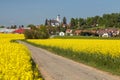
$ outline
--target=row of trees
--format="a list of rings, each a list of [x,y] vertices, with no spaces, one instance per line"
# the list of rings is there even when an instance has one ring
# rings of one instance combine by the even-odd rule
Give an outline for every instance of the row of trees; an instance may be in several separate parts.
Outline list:
[[[24,28],[24,25],[18,25],[20,26],[14,25],[9,26],[11,27],[0,26],[0,28],[4,28],[13,29],[20,28]]]
[[[102,27],[107,28],[107,27],[111,27],[120,28],[120,13],[114,13],[110,14],[105,14],[102,16],[88,17],[87,19],[83,18],[71,18],[70,24],[70,28],[73,29],[77,29],[75,28],[82,29],[87,28],[100,27],[98,28]]]
[[[0,25],[0,28],[4,28],[6,27],[2,25],[1,27]]]
[[[67,29],[86,29],[93,28],[91,29],[105,28],[112,27],[116,28],[120,28],[120,13],[114,13],[110,14],[103,14],[102,16],[98,16],[83,18],[71,18],[70,23],[71,24],[67,24],[67,20],[66,17],[63,17],[62,21],[61,22],[59,27],[58,25],[56,30],[59,31],[63,31],[63,32]],[[45,22],[45,26],[48,26],[48,22],[47,24],[48,19],[46,19]],[[49,26],[51,26],[50,24]]]

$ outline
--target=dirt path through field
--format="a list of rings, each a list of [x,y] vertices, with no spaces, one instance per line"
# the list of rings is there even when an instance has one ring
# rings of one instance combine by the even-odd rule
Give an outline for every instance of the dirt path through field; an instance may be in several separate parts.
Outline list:
[[[37,65],[38,63],[39,69],[40,70],[42,74],[45,79],[46,80],[120,80],[120,77],[116,76],[114,76],[105,72],[97,70],[97,69],[87,66],[83,64],[79,63],[73,61],[62,57],[51,53],[51,52],[45,50],[31,45],[27,43],[19,41],[21,43],[27,46],[29,49],[31,51],[33,60],[36,62]]]

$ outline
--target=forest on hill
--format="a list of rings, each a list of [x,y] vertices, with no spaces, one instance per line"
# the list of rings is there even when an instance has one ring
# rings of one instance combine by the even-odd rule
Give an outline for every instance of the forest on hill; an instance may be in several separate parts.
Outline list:
[[[70,28],[73,29],[83,29],[94,28],[92,29],[96,28],[94,29],[101,28],[106,28],[110,27],[115,28],[120,28],[120,13],[113,13],[109,14],[103,14],[102,16],[98,16],[83,18],[71,18],[70,23]]]

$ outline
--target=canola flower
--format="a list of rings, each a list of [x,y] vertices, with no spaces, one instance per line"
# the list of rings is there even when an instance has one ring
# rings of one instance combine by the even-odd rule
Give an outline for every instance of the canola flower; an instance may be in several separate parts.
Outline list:
[[[118,40],[101,40],[91,39],[93,40],[85,39],[50,39],[46,40],[29,40],[27,41],[32,42],[36,44],[45,45],[43,46],[57,47],[63,49],[70,49],[76,52],[83,52],[89,54],[94,54],[98,53],[103,54],[108,54],[112,56],[113,57],[120,57],[120,41]]]
[[[120,72],[120,40],[109,40],[99,39],[101,40],[95,39],[52,39],[40,40],[40,39],[38,40],[34,39],[30,40],[30,39],[26,41],[39,45],[51,48],[52,49],[57,51],[58,52],[62,52],[57,54],[63,54],[73,58],[77,58],[76,59],[84,61],[89,63],[90,61],[93,65],[94,64],[98,66],[102,66],[107,69],[112,70],[113,70],[119,74]],[[59,51],[60,50],[62,51]],[[64,51],[66,52],[63,52]]]
[[[0,39],[12,39],[10,40],[15,39],[24,39],[24,35],[22,34],[3,34],[1,33],[0,35]]]
[[[34,70],[33,70],[32,66],[33,67],[30,53],[27,48],[23,45],[18,43],[11,42],[11,40],[20,39],[24,39],[24,35],[22,34],[0,34],[0,80],[41,80],[43,79],[39,77],[38,71]]]

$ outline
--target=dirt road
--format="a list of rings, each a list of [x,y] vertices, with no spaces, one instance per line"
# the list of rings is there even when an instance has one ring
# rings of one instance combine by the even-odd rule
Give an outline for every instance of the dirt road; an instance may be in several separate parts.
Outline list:
[[[40,48],[35,47],[27,43],[21,42],[19,42],[27,46],[31,52],[32,56],[32,57],[36,63],[37,65],[38,63],[39,69],[40,70],[42,74],[45,79],[46,80],[120,80],[120,77],[111,75],[111,74],[101,71],[91,67],[87,66],[83,64],[79,63],[73,61],[62,57],[57,55],[55,55],[50,52]]]

